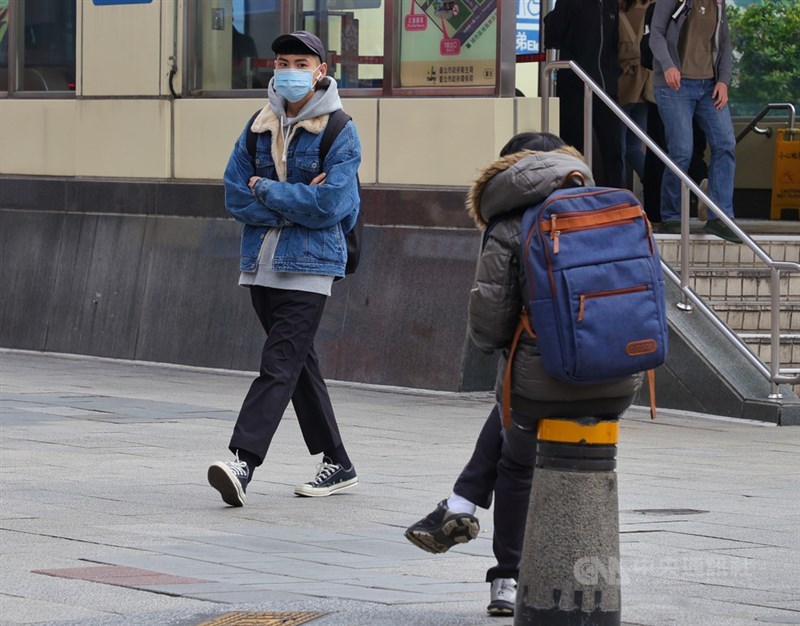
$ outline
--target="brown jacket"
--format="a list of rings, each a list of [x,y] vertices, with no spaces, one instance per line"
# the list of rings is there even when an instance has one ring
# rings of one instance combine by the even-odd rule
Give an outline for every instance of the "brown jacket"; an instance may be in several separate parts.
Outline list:
[[[618,81],[618,99],[620,106],[642,102],[654,102],[652,71],[640,66],[640,42],[643,31],[645,13],[648,5],[655,0],[648,0],[643,4],[637,0],[635,4],[625,13],[620,5],[619,18],[619,61],[622,73]]]

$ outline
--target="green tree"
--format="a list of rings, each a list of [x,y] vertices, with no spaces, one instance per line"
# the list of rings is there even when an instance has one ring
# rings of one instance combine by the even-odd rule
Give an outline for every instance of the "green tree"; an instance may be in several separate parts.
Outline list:
[[[734,71],[730,94],[735,111],[741,114],[754,114],[768,103],[787,102],[796,104],[800,98],[800,2],[796,0],[766,0],[762,3],[744,7],[728,6],[729,24],[734,55]]]

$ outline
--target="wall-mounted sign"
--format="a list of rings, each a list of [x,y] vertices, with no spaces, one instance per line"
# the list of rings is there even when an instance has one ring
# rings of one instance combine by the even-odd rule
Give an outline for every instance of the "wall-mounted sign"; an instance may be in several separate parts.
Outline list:
[[[516,56],[541,55],[541,58],[527,58],[524,60],[544,60],[544,51],[541,45],[541,0],[517,0],[516,41]]]
[[[153,0],[93,0],[93,4],[98,6],[109,5],[122,5],[141,4],[145,4],[152,3]]]
[[[430,86],[458,87],[469,86],[494,86],[495,80],[497,21],[496,0],[401,0],[401,5],[400,82],[401,87]]]

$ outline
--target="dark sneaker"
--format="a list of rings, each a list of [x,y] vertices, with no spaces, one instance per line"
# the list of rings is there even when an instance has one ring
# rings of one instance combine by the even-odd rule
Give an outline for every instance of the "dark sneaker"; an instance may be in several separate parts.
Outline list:
[[[224,502],[235,507],[242,507],[245,502],[245,492],[250,477],[247,465],[244,461],[240,461],[237,456],[236,461],[226,462],[217,462],[211,465],[208,470],[208,480],[211,486],[219,491]]]
[[[703,220],[708,220],[708,208],[705,202],[698,197],[697,198],[697,213],[698,219]],[[707,195],[709,187],[707,178],[704,178],[699,184],[700,189]]]
[[[347,470],[340,464],[334,464],[325,456],[322,462],[317,467],[317,473],[315,477],[312,481],[299,485],[295,488],[294,493],[299,496],[318,497],[328,496],[336,492],[353,487],[359,482],[353,465]]]
[[[661,234],[681,234],[681,225],[680,221],[665,221],[660,223],[657,231]]]
[[[719,220],[715,219],[706,222],[703,228],[704,232],[717,236],[727,241],[735,243],[742,243],[741,238],[737,235],[725,224]]]
[[[466,543],[476,538],[480,528],[478,519],[472,515],[465,513],[450,513],[447,508],[447,500],[445,499],[438,504],[436,509],[427,516],[407,529],[404,534],[407,539],[420,548],[431,553],[441,553],[445,552],[458,543]]]
[[[515,607],[517,585],[517,581],[512,578],[499,578],[491,581],[490,596],[490,603],[487,608],[487,612],[493,616],[513,616]]]

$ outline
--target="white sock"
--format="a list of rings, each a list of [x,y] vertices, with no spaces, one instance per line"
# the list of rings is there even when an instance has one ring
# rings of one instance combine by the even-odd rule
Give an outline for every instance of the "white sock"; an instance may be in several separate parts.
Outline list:
[[[476,505],[465,498],[453,492],[447,499],[447,507],[449,512],[462,514],[465,513],[470,515],[474,515],[476,510]]]

